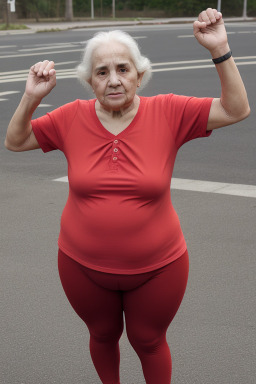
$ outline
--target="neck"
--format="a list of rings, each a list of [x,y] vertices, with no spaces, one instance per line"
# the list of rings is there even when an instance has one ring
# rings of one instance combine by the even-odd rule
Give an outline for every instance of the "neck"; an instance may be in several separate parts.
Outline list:
[[[121,110],[117,110],[119,111],[111,111],[111,114],[112,118],[121,118],[125,113]]]
[[[96,103],[96,110],[97,108],[99,112],[103,113],[114,119],[119,119],[123,117],[133,110],[137,110],[139,106],[140,100],[138,96],[136,94],[131,104],[128,106],[124,108],[120,108],[119,110],[113,110],[104,108],[104,107],[102,104],[101,105],[97,99]]]

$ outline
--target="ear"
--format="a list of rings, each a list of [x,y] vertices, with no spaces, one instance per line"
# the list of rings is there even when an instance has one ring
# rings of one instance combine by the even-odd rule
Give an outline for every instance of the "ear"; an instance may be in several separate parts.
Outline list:
[[[92,80],[90,79],[88,80],[87,81],[87,82],[90,86],[91,88],[93,93],[95,93],[93,88],[92,85]]]
[[[144,73],[143,71],[142,73],[138,73],[137,78],[137,87],[140,87]]]

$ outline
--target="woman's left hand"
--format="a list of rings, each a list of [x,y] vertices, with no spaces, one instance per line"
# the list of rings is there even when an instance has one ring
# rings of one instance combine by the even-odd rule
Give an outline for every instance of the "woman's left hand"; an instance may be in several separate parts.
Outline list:
[[[199,43],[210,51],[213,57],[217,57],[225,54],[229,51],[227,35],[223,19],[222,14],[215,9],[209,8],[208,9],[200,13],[197,21],[195,21],[193,26],[194,30],[194,34]]]

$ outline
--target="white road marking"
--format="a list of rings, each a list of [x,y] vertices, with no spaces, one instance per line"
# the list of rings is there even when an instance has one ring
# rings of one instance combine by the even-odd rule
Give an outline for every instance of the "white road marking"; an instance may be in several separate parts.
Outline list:
[[[186,35],[178,35],[177,38],[194,38],[195,37],[194,34],[190,34]],[[227,32],[228,36],[230,34],[235,34],[238,32]]]
[[[210,65],[205,65],[191,66],[177,67],[167,68],[157,69],[153,69],[152,72],[161,72],[168,71],[183,70],[198,69],[211,68],[215,66],[214,64],[208,64]],[[255,65],[256,63],[256,61],[248,61],[250,62],[246,62],[236,63],[237,66],[244,65]]]
[[[22,74],[26,73],[27,75],[29,72],[29,67],[28,69],[22,70],[13,71],[7,72],[0,72],[0,77],[3,76],[9,75]],[[79,62],[77,61],[69,61],[65,62],[55,62],[55,66],[58,66],[70,64],[76,64]],[[68,69],[71,70],[73,69]]]
[[[0,77],[0,83],[9,83],[18,82],[22,82],[27,80],[27,75],[26,77],[24,76],[25,77],[20,78],[22,77],[18,78],[4,79],[2,80]]]
[[[256,185],[250,185],[236,184],[216,182],[204,181],[196,180],[184,179],[172,178],[172,184],[171,188],[178,190],[185,190],[189,191],[204,192],[221,194],[237,196],[246,197],[256,198]]]
[[[64,79],[69,79],[76,78],[76,79],[78,78],[76,73],[74,72],[75,73],[65,74],[61,75],[61,73],[58,77],[57,75],[57,80]]]
[[[191,38],[195,36],[191,34],[189,35],[178,35],[177,38]]]
[[[40,56],[48,54],[50,55],[62,53],[79,52],[83,51],[85,49],[81,48],[80,49],[62,50],[63,51],[51,52],[44,52],[36,53],[38,52],[32,53],[22,54],[8,55],[0,56],[0,58],[10,58],[25,57],[36,56]]]
[[[23,47],[27,48],[34,47],[32,46],[37,47],[45,47],[49,46],[52,47],[52,43],[45,43],[41,44],[27,45],[23,45]],[[55,45],[62,46],[67,46],[67,44],[71,45],[75,44],[76,45],[87,42],[85,41],[81,42],[79,41],[75,41],[77,42],[73,42],[67,43],[68,42],[62,43],[60,43],[60,42]]]
[[[8,101],[10,99],[6,99],[0,98],[0,102],[4,101]]]
[[[76,64],[80,61],[68,61],[64,62],[58,62],[60,63],[56,62],[55,61],[55,66],[63,65],[72,64]],[[256,56],[255,57],[256,59]]]
[[[208,63],[211,61],[208,59],[204,59],[202,60],[196,60],[180,61],[168,62],[152,63],[151,64],[152,67],[157,66],[173,65],[184,64],[201,63],[205,62]]]
[[[247,34],[256,33],[256,31],[242,31],[240,32],[227,32],[228,35],[235,34]],[[179,35],[176,37],[181,38],[190,38],[194,37],[194,34],[190,34],[188,35]]]
[[[46,107],[52,107],[52,105],[48,104],[40,104],[37,106],[43,108]]]
[[[53,180],[53,181],[62,182],[67,182],[68,184],[68,176],[65,176],[60,178],[54,179]]]
[[[189,60],[166,62],[155,63],[151,63],[152,67],[157,66],[174,65],[184,64],[203,63],[210,63],[212,62],[211,59],[202,59],[200,60]],[[239,57],[234,57],[234,60],[249,60],[256,59],[256,56],[243,56]]]
[[[0,92],[0,96],[4,96],[7,95],[20,93],[20,91],[6,91],[4,92]]]
[[[236,56],[235,55],[234,60],[247,60],[248,58],[248,60],[252,59],[256,59],[256,56],[242,56],[238,57]]]
[[[45,46],[34,48],[19,49],[18,52],[34,51],[38,51],[50,49],[51,50],[55,49],[72,48],[76,47],[79,45],[71,44],[66,44],[64,45],[57,45]]]
[[[186,179],[172,178],[171,189],[174,190],[178,190],[200,192],[212,193],[244,197],[256,198],[256,185],[252,185],[236,184],[216,182]],[[52,180],[59,182],[64,182],[68,183],[68,176],[63,177]]]

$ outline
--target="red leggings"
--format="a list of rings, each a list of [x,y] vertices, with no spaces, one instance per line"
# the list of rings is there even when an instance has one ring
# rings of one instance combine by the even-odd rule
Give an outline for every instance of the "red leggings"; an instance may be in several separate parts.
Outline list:
[[[166,332],[179,307],[185,292],[188,276],[189,263],[187,250],[180,258],[164,267],[151,272],[133,275],[121,275],[105,273],[86,268],[59,250],[59,256],[58,261],[60,278],[65,292],[70,303],[76,312],[86,324],[90,334],[90,351],[93,363],[103,384],[120,384],[119,367],[120,361],[119,340],[123,332],[123,315],[124,313],[127,335],[129,340],[140,359],[146,383],[151,384],[170,384],[172,367],[170,351],[166,339]]]

